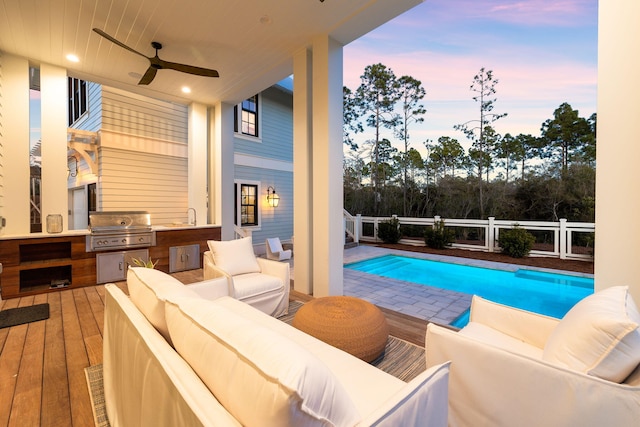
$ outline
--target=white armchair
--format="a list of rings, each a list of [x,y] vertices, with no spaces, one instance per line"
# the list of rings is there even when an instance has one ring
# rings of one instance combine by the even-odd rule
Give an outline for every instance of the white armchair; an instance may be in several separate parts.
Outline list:
[[[245,238],[228,241],[208,241],[209,251],[204,252],[203,266],[205,280],[223,277],[227,278],[228,295],[236,299],[244,302],[274,317],[280,316],[288,312],[290,285],[290,275],[289,264],[256,257],[253,251],[252,237]]]
[[[640,419],[640,333],[638,329],[638,312],[623,286],[605,290],[584,299],[569,312],[562,321],[490,302],[478,297],[473,298],[469,325],[458,332],[433,324],[428,325],[426,336],[426,354],[427,368],[451,359],[449,391],[449,426],[637,426]],[[626,300],[627,313],[611,313],[625,308]],[[620,381],[603,379],[602,377],[618,378]]]

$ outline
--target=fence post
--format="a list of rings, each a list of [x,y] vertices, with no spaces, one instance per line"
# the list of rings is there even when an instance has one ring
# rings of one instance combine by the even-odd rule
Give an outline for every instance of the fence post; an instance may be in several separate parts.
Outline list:
[[[559,253],[560,259],[566,259],[568,250],[567,247],[567,220],[563,218],[559,220],[560,225],[559,234],[560,232],[559,241],[559,246],[560,244]]]
[[[377,242],[378,242],[378,225],[379,219],[380,218],[376,217],[374,219],[374,241]]]
[[[355,218],[354,231],[354,237],[355,243],[359,244],[359,239],[362,233],[362,216],[361,214],[357,214]]]
[[[488,227],[486,235],[487,241],[487,247],[489,252],[494,252],[495,250],[495,217],[488,217]]]

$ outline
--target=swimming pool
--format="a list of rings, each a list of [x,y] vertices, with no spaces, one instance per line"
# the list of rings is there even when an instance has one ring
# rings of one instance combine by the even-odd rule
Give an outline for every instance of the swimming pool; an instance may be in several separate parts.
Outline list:
[[[384,256],[348,264],[343,267],[376,275],[459,292],[478,295],[492,301],[518,308],[560,318],[576,303],[593,292],[593,278],[545,272],[523,268],[515,271],[510,271],[486,268],[394,255]],[[460,327],[468,323],[468,311],[450,324]]]

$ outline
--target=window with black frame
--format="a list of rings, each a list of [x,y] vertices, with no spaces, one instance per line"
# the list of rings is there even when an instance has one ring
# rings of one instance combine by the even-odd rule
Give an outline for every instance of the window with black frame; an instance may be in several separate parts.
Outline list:
[[[258,95],[255,95],[247,99],[240,104],[240,109],[237,105],[234,109],[234,131],[242,134],[257,137],[259,136],[258,131]]]
[[[240,218],[241,226],[258,226],[258,186],[251,184],[240,184]]]
[[[86,81],[70,77],[68,79],[68,122],[69,126],[76,122],[87,110],[87,85]]]

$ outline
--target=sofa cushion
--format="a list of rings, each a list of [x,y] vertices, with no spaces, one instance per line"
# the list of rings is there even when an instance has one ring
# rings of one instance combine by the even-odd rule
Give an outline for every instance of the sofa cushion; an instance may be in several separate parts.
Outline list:
[[[272,292],[282,292],[284,287],[282,281],[277,277],[259,273],[248,273],[232,277],[235,291],[235,298],[240,300]]]
[[[219,300],[209,302],[195,299],[181,299],[165,305],[168,325],[176,349],[190,365],[225,408],[244,425],[276,426],[293,425],[318,426],[353,426],[361,418],[349,396],[325,365],[311,353],[286,337],[275,332],[228,309],[217,302],[229,297],[224,297]]]
[[[600,291],[581,300],[567,313],[550,336],[544,348],[543,359],[552,363],[560,364],[575,370],[607,380],[619,383],[626,379],[640,362],[640,333],[638,329],[640,322],[640,316],[626,286],[617,286]]]
[[[216,266],[225,271],[232,276],[249,273],[260,272],[260,268],[257,261],[253,250],[252,237],[246,237],[244,238],[226,241],[220,241],[210,240],[207,242]]]
[[[129,267],[127,274],[127,281],[128,291],[131,299],[136,306],[144,315],[147,319],[170,344],[172,343],[170,337],[165,318],[165,314],[164,303],[167,298],[174,297],[198,297],[198,295],[175,278],[161,271],[153,269],[141,267]]]

